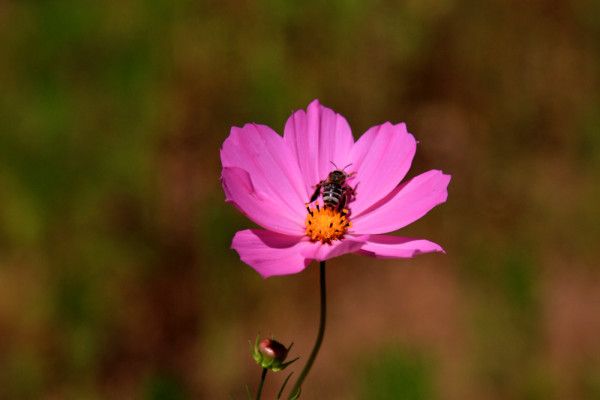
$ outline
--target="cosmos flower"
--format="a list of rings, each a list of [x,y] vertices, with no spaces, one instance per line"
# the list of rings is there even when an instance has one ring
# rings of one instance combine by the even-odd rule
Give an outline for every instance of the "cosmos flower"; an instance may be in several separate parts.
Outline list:
[[[435,206],[446,201],[448,185],[451,177],[438,170],[430,170],[402,183],[411,165],[416,149],[416,140],[407,130],[404,123],[394,124],[388,122],[369,128],[355,143],[350,127],[344,117],[321,105],[316,99],[304,110],[295,111],[285,124],[283,138],[268,126],[251,123],[233,129],[221,148],[222,174],[221,178],[227,201],[232,203],[246,216],[264,229],[248,229],[237,232],[231,244],[242,260],[264,277],[297,273],[305,269],[312,260],[323,261],[348,253],[354,253],[381,258],[409,258],[422,253],[443,252],[441,246],[430,241],[384,234],[404,227],[419,219]],[[340,187],[348,195],[346,203],[339,207],[325,206],[323,184],[315,202],[309,202],[321,183],[326,183],[330,173],[337,169],[343,172],[347,179]]]

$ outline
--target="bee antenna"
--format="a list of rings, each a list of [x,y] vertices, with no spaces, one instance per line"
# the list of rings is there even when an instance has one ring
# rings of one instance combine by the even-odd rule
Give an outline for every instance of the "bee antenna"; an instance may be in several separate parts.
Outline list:
[[[353,164],[351,163],[347,164],[342,170],[342,171],[351,166]]]
[[[332,161],[329,162],[337,169],[335,170],[339,170],[339,169],[336,164]]]

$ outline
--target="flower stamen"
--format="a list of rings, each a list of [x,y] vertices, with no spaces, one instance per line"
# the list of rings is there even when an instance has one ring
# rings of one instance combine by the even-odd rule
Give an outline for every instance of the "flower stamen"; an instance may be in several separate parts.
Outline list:
[[[331,241],[341,239],[351,225],[348,219],[348,210],[344,209],[341,211],[328,207],[321,207],[317,204],[312,208],[307,205],[307,216],[305,222],[306,229],[305,234],[313,241],[320,241],[323,243],[331,243]]]

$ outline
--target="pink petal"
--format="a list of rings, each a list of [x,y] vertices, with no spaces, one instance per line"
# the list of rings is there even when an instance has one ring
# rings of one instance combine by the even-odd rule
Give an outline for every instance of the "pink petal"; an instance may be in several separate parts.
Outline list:
[[[269,231],[252,229],[240,231],[235,234],[232,243],[232,248],[237,251],[242,261],[249,265],[254,269],[264,278],[276,275],[284,275],[297,273],[303,270],[311,262],[301,253],[305,248],[311,245],[311,242],[303,241],[301,237],[288,236]]]
[[[284,275],[297,273],[303,270],[312,260],[323,261],[349,253],[357,252],[362,246],[367,237],[349,237],[339,241],[335,241],[330,244],[324,244],[320,242],[311,242],[305,237],[284,235],[274,232],[264,230],[253,229],[236,232],[231,247],[236,250],[242,260],[249,265],[265,278],[276,275]]]
[[[444,252],[441,246],[428,240],[407,238],[387,235],[370,235],[367,241],[362,247],[359,253],[379,258],[411,258],[417,255],[422,254],[436,252]]]
[[[221,159],[224,168],[231,167],[236,167],[247,171],[256,190],[277,204],[279,208],[302,220],[306,217],[304,204],[308,195],[300,171],[293,155],[284,143],[283,138],[267,126],[255,124],[246,124],[243,128],[233,127],[221,150]]]
[[[324,244],[320,242],[310,242],[312,246],[306,248],[303,253],[306,257],[319,261],[323,261],[337,257],[345,254],[357,252],[363,245],[368,236],[360,236],[346,235],[345,239],[333,241],[331,244]]]
[[[315,189],[315,185],[327,177],[328,173],[334,169],[333,163],[341,168],[350,163],[350,151],[354,142],[350,127],[344,117],[319,104],[318,100],[314,100],[308,107],[306,112],[302,110],[297,111],[287,120],[284,130],[284,141],[296,158],[304,179],[306,189],[309,197]]]
[[[371,207],[352,219],[352,232],[359,234],[376,234],[394,231],[408,225],[423,216],[435,206],[446,201],[447,197],[447,187],[451,177],[438,170],[432,170],[418,176],[399,186],[387,196]]]
[[[390,193],[402,180],[410,168],[416,149],[416,142],[413,136],[408,132],[404,123],[394,125],[388,122],[381,125],[372,127],[364,133],[354,145],[351,152],[352,167],[348,170],[356,171],[356,175],[350,182],[351,186],[358,185],[356,199],[350,205],[353,214],[357,216],[363,211]]]
[[[240,168],[232,167],[224,167],[222,173],[222,182],[227,201],[233,203],[250,219],[259,225],[267,229],[284,234],[295,235],[303,235],[305,230],[303,219],[303,215],[299,218],[286,210],[278,201],[267,194],[260,191],[253,183],[248,172]]]

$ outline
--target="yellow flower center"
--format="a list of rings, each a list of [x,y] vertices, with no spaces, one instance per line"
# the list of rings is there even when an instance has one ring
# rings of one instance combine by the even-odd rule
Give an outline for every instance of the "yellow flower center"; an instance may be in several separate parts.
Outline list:
[[[338,211],[332,208],[317,206],[313,208],[307,206],[308,213],[305,222],[306,230],[306,234],[313,241],[320,241],[323,243],[329,243],[333,240],[341,239],[351,225],[347,215],[347,210]]]

